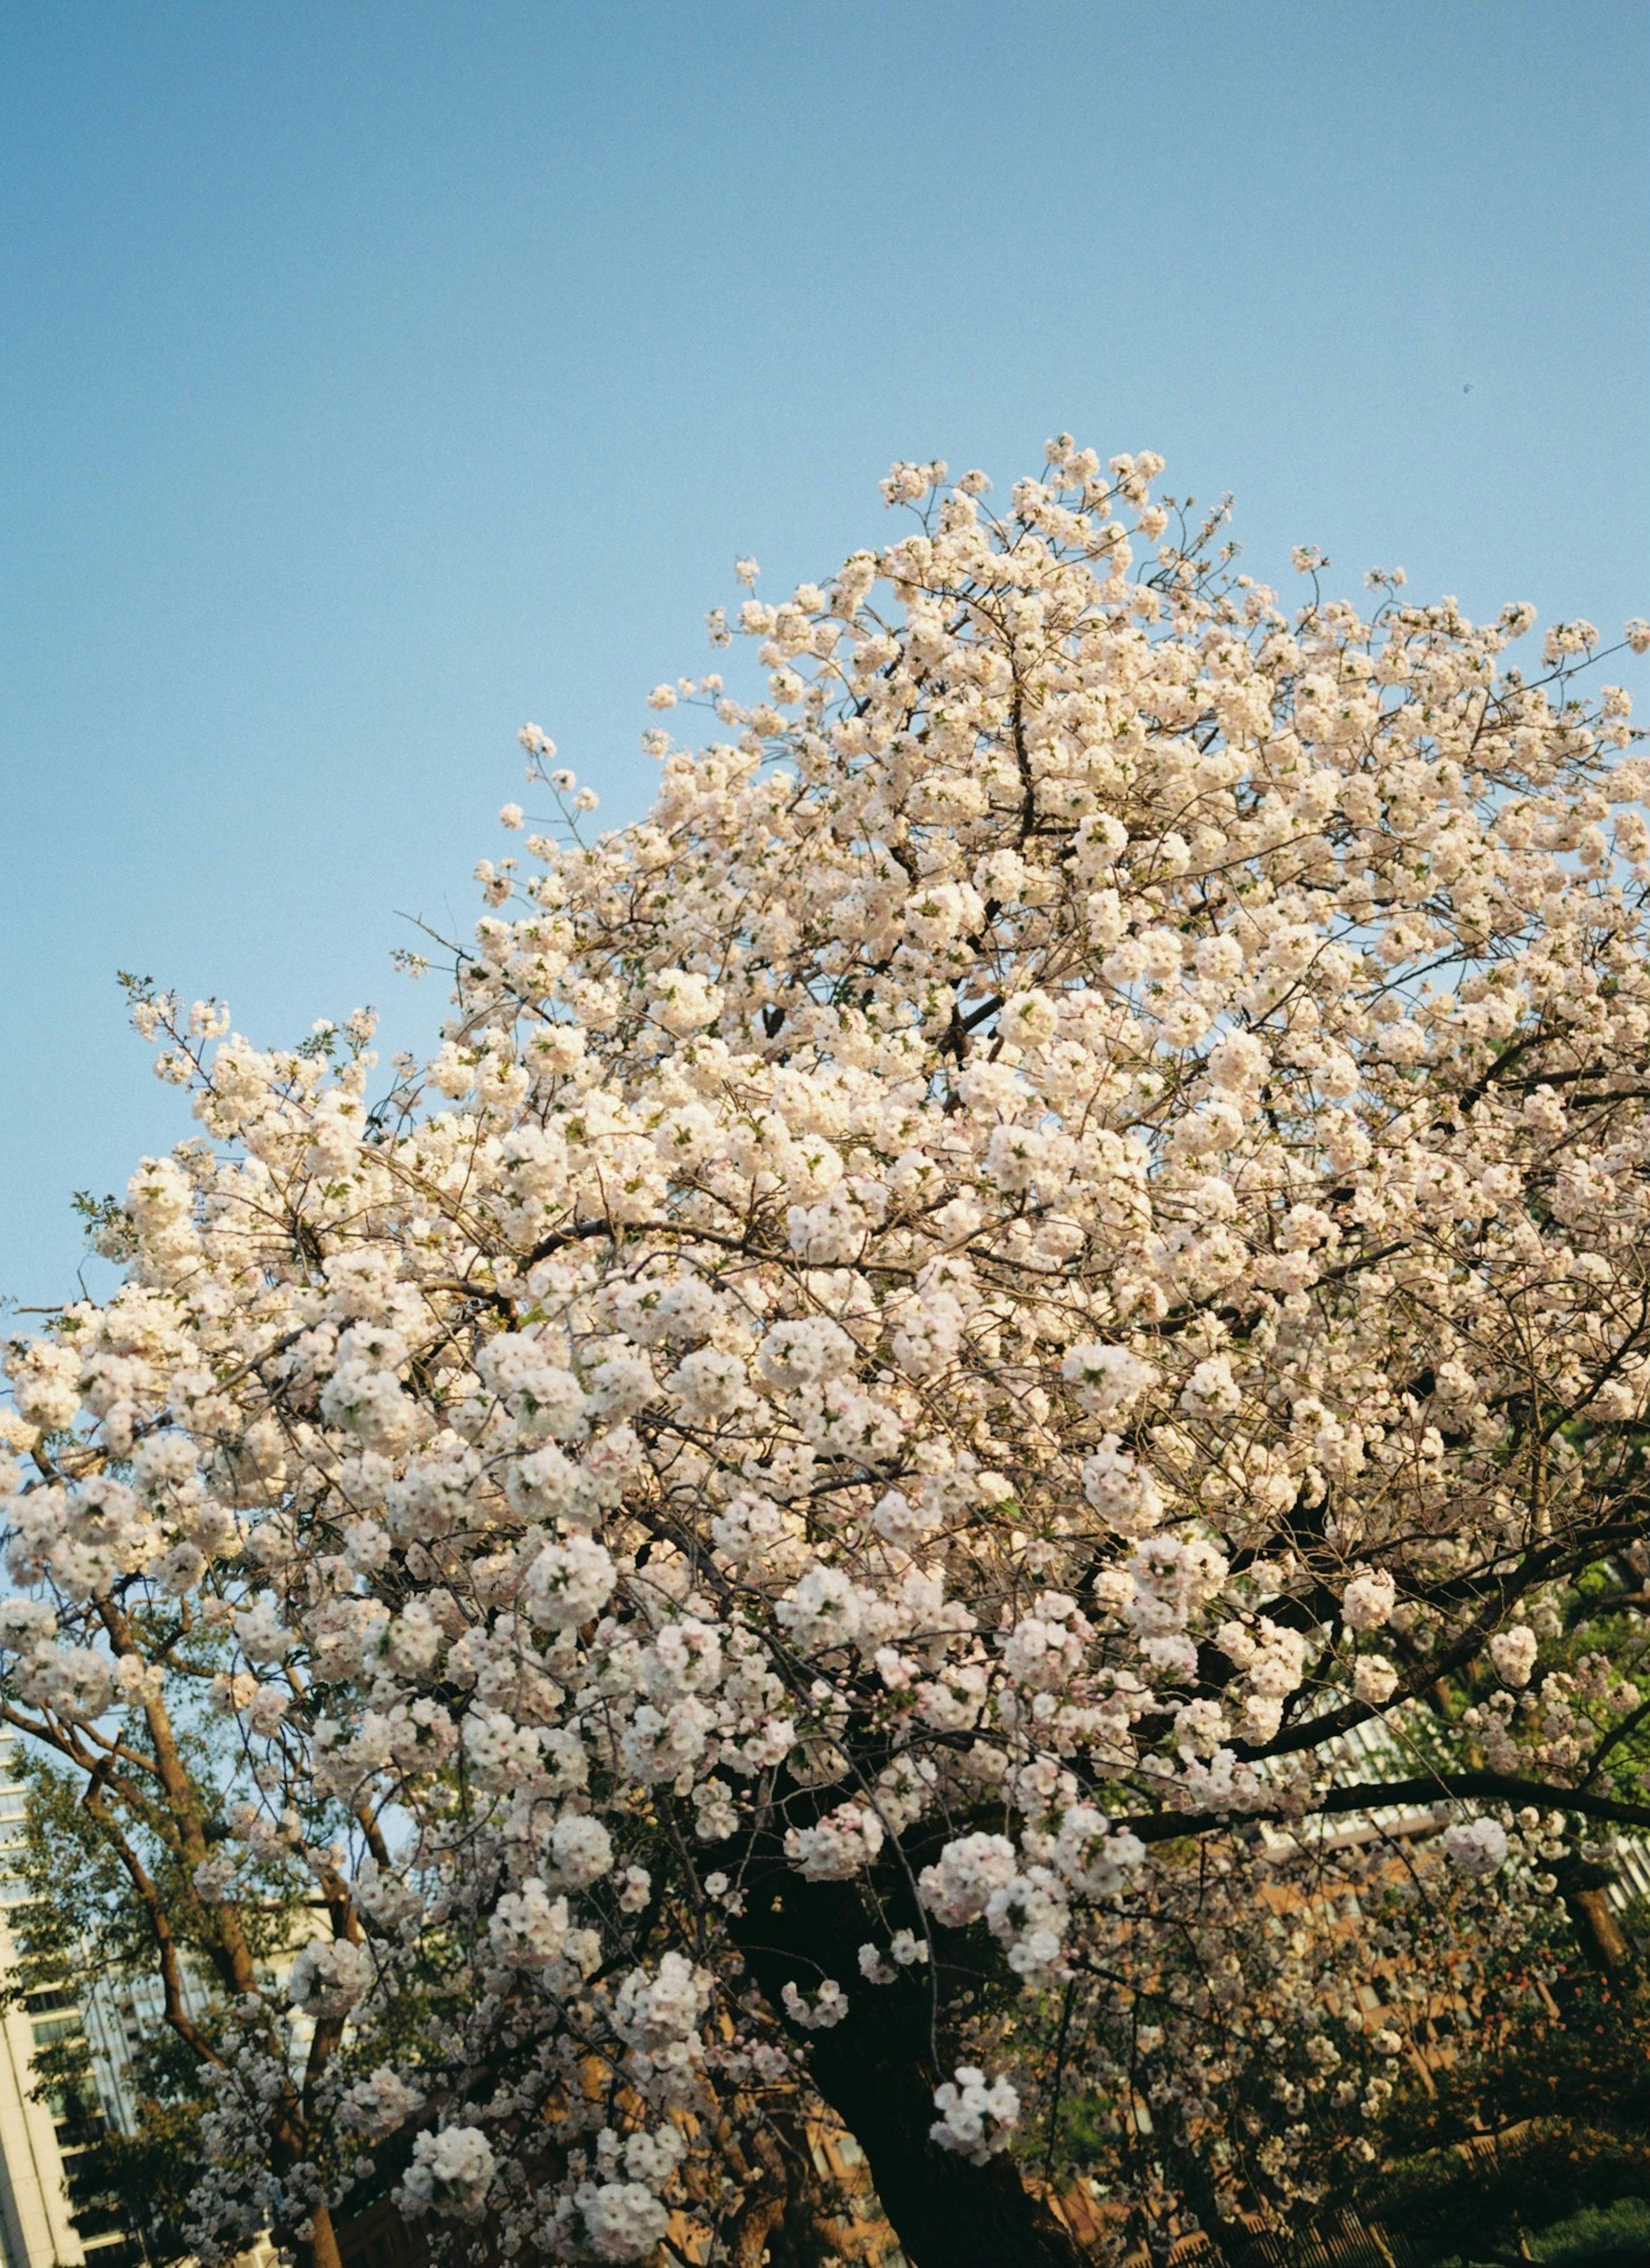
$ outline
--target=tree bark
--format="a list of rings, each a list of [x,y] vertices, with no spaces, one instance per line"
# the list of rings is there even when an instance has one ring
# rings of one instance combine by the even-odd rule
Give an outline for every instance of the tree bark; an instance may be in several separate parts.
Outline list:
[[[1607,1976],[1630,1967],[1633,1951],[1607,1894],[1616,1877],[1610,1868],[1572,1854],[1557,1867],[1559,1893],[1573,1924],[1580,1951],[1590,1966]]]
[[[331,2213],[325,2205],[318,2205],[311,2216],[312,2233],[303,2247],[308,2268],[343,2268],[342,2256]]]
[[[925,1968],[887,1985],[853,1990],[847,2018],[833,2028],[804,2035],[809,2077],[865,2153],[884,2213],[913,2268],[1086,2268],[1091,2257],[1040,2196],[1027,2187],[1012,2161],[1000,2155],[978,2165],[930,2141],[934,2087],[950,2073],[937,2069],[932,2039],[931,1983]],[[828,1976],[851,1988],[858,1980],[858,1948],[873,1932],[853,1885],[806,1881],[777,1867],[750,1884],[746,1911],[732,1925],[750,1972],[776,2011],[786,1983],[807,1995]]]
[[[1625,1967],[1631,1959],[1631,1947],[1602,1887],[1585,1886],[1570,1890],[1565,1898],[1584,1952],[1592,1965],[1609,1974]]]

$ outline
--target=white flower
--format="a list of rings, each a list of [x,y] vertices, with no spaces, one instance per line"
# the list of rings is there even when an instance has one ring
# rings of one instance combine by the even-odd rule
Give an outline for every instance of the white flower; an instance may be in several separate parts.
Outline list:
[[[785,1854],[807,1878],[819,1880],[847,1880],[873,1861],[884,1842],[883,1826],[873,1811],[855,1802],[840,1806],[811,1828],[791,1829],[784,1837]]]
[[[1506,1858],[1507,1838],[1506,1831],[1494,1819],[1482,1817],[1469,1822],[1456,1822],[1447,1829],[1442,1838],[1446,1852],[1453,1866],[1470,1877],[1489,1875],[1498,1871]]]
[[[943,2082],[935,2091],[934,2102],[941,2115],[930,2128],[930,2138],[942,2147],[958,2153],[978,2165],[1005,2146],[1019,2120],[1020,2105],[1017,2090],[1005,2077],[988,2083],[983,2072],[975,2066],[960,2066],[953,2081]]]
[[[812,1647],[852,1638],[858,1631],[863,1615],[863,1599],[850,1576],[839,1568],[812,1566],[789,1598],[780,1602],[776,1613],[799,1644]]]
[[[1359,1655],[1353,1666],[1353,1690],[1358,1700],[1378,1707],[1389,1699],[1398,1683],[1398,1674],[1393,1664],[1382,1655],[1370,1653]]]
[[[1390,1621],[1396,1603],[1396,1583],[1390,1570],[1374,1571],[1366,1568],[1360,1570],[1344,1587],[1342,1602],[1342,1615],[1344,1624],[1350,1631],[1365,1631],[1381,1628]]]
[[[1130,1830],[1116,1829],[1105,1815],[1086,1805],[1073,1804],[1064,1812],[1052,1856],[1063,1876],[1072,1888],[1099,1900],[1112,1897],[1130,1885],[1145,1859],[1145,1846]]]
[[[541,1881],[529,1877],[519,1891],[504,1894],[489,1924],[489,1937],[496,1956],[511,1967],[527,1970],[543,1968],[559,1958],[566,1948],[569,1923],[565,1897],[550,1898]]]
[[[387,2066],[380,2066],[369,2075],[350,2084],[341,2102],[340,2120],[345,2129],[370,2139],[387,2137],[423,2108],[424,2095],[400,2073]]]
[[[403,2184],[403,2194],[416,2209],[429,2208],[469,2219],[480,2214],[496,2168],[492,2148],[484,2133],[475,2126],[451,2126],[416,2137],[412,2165]]]
[[[1182,1388],[1179,1398],[1181,1408],[1195,1415],[1214,1418],[1234,1415],[1242,1405],[1241,1391],[1234,1377],[1229,1359],[1223,1355],[1206,1358],[1196,1366]]]
[[[1251,1034],[1234,1031],[1226,1035],[1211,1051],[1207,1060],[1210,1076],[1217,1086],[1244,1097],[1256,1094],[1271,1069],[1263,1043]]]
[[[1153,1366],[1125,1348],[1093,1341],[1072,1346],[1062,1361],[1062,1377],[1077,1390],[1077,1397],[1085,1408],[1104,1419],[1124,1413],[1155,1383],[1159,1373]]]
[[[1019,1870],[1015,1846],[1001,1835],[976,1833],[946,1845],[936,1862],[922,1870],[918,1885],[924,1906],[942,1925],[961,1926],[983,1916],[993,1893],[1012,1882]]]
[[[45,1600],[13,1597],[0,1601],[0,1645],[17,1650],[51,1640],[57,1630],[57,1616],[52,1606]]]
[[[557,1447],[548,1445],[519,1460],[506,1473],[505,1485],[509,1502],[529,1517],[554,1518],[570,1513],[578,1499],[581,1475],[578,1465]]]
[[[637,2261],[654,2252],[669,2228],[669,2213],[651,2190],[634,2181],[580,2187],[576,2198],[591,2250],[602,2261]]]
[[[304,1946],[294,1961],[289,1976],[288,1991],[293,2004],[319,2017],[341,2014],[360,1999],[372,1980],[373,1964],[368,1948],[343,1938]]]
[[[667,1382],[689,1413],[706,1420],[725,1417],[748,1404],[750,1398],[744,1364],[737,1356],[712,1348],[702,1348],[688,1355]]]
[[[523,1594],[527,1612],[535,1623],[556,1629],[573,1629],[596,1616],[612,1595],[618,1574],[609,1553],[593,1537],[575,1534],[563,1544],[547,1543],[530,1566]]]
[[[832,2029],[843,2021],[850,2010],[846,1996],[835,1980],[827,1977],[817,1986],[811,1999],[804,1996],[794,1983],[787,1981],[781,1992],[781,2004],[787,2019],[801,2029],[811,2030]]]
[[[584,1889],[609,1872],[615,1860],[611,1838],[603,1822],[585,1814],[569,1813],[557,1819],[550,1837],[551,1857],[557,1880],[572,1889]]]
[[[853,1342],[836,1322],[822,1315],[780,1322],[766,1336],[758,1352],[758,1366],[764,1376],[780,1387],[792,1388],[814,1383],[827,1377],[837,1375],[851,1366],[854,1352]]]
[[[715,1022],[721,1011],[722,995],[706,977],[675,968],[660,972],[652,981],[652,1012],[668,1032],[680,1035],[695,1033]]]
[[[1527,1624],[1514,1624],[1495,1634],[1490,1640],[1490,1652],[1499,1675],[1508,1687],[1521,1688],[1528,1684],[1538,1656],[1538,1642],[1535,1633]]]
[[[296,1642],[293,1631],[281,1622],[275,1602],[268,1598],[256,1601],[254,1605],[234,1614],[232,1627],[242,1650],[253,1660],[277,1661],[284,1658]]]
[[[1165,1509],[1162,1496],[1153,1476],[1120,1446],[1116,1434],[1106,1435],[1098,1451],[1083,1463],[1081,1477],[1084,1498],[1124,1537],[1143,1537],[1154,1532],[1160,1524]]]

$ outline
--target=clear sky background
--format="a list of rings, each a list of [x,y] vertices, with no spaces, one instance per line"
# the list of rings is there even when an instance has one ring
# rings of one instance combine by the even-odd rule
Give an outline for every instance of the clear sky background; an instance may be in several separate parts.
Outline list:
[[[1454,592],[1474,615],[1515,598],[1609,627],[1650,609],[1650,11],[1642,0],[863,0],[562,4],[11,0],[0,14],[0,1291],[28,1303],[72,1293],[82,1248],[70,1192],[122,1187],[137,1157],[191,1130],[183,1099],[154,1081],[113,983],[117,966],[232,1003],[237,1026],[268,1044],[375,1001],[389,1047],[425,1042],[443,999],[390,975],[401,911],[468,925],[474,859],[502,847],[493,814],[521,789],[516,727],[536,718],[619,822],[644,809],[654,769],[637,749],[651,684],[705,666],[703,619],[749,550],[777,589],[883,535],[875,482],[893,457],[941,455],[1012,481],[1061,427],[1101,450],[1159,449],[1175,493],[1235,491],[1247,566],[1285,582],[1291,543],[1318,541],[1353,590],[1365,566],[1403,564],[1417,596]]]

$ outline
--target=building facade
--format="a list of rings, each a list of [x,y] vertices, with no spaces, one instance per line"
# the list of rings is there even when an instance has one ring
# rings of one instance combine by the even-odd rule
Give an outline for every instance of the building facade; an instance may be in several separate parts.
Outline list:
[[[55,1989],[35,1992],[0,2017],[0,2262],[4,2268],[132,2268],[139,2255],[126,2229],[113,2214],[82,2213],[77,2223],[70,2215],[69,2183],[73,2160],[94,2139],[110,2110],[99,2079],[99,2102],[37,2101],[34,2055],[41,2047],[85,2031],[84,2010],[70,1992]],[[0,1969],[10,1970],[16,1957],[10,1925],[13,1911],[26,1895],[7,1862],[7,1852],[22,1836],[26,1792],[15,1775],[16,1736],[0,1728]]]

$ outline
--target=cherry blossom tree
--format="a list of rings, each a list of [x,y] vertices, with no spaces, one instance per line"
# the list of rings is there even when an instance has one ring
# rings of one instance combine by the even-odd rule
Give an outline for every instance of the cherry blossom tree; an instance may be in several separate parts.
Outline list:
[[[1094,2116],[1210,2137],[1197,2214],[1302,2194],[1315,2104],[1358,2117],[1386,2045],[1337,1991],[1359,1953],[1310,1918],[1406,1866],[1416,1958],[1445,1880],[1504,1914],[1543,1897],[1549,1846],[1650,1824],[1632,1663],[1650,1548],[1649,780],[1619,688],[1576,691],[1598,634],[1560,624],[1528,672],[1505,659],[1532,610],[1477,626],[1375,574],[1366,608],[1322,596],[1317,554],[1293,611],[1239,571],[1221,521],[1153,497],[1155,456],[1099,460],[1063,436],[996,514],[983,475],[901,464],[883,486],[908,521],[824,584],[711,618],[717,644],[752,639],[765,682],[741,702],[717,674],[656,689],[654,709],[708,711],[709,746],[649,732],[663,781],[646,821],[586,841],[590,797],[526,729],[541,831],[493,863],[439,1050],[374,1106],[365,1020],[293,1051],[257,1049],[213,1003],[137,1002],[200,1133],[139,1170],[99,1232],[125,1280],[12,1350],[6,1711],[105,1799],[123,1780],[177,1831],[195,1896],[218,1912],[234,2009],[216,2052],[200,2241],[225,2246],[261,2219],[331,2268],[330,2213],[369,2158],[400,2165],[402,2204],[454,2248],[571,2261],[726,2257],[810,2100],[856,2135],[915,2268],[1075,2263],[1090,2244],[1050,2203]],[[280,1991],[233,1959],[236,1903],[276,1857],[309,1881],[316,1926]],[[207,1815],[183,1800],[177,1725],[213,1711],[234,1731],[240,1785]],[[1268,2118],[1223,2110],[1225,2076],[1274,2062]],[[1557,1643],[1599,1594],[1618,1600],[1610,1647]],[[1162,2175],[1144,2156],[1123,2185],[1144,2213]]]

